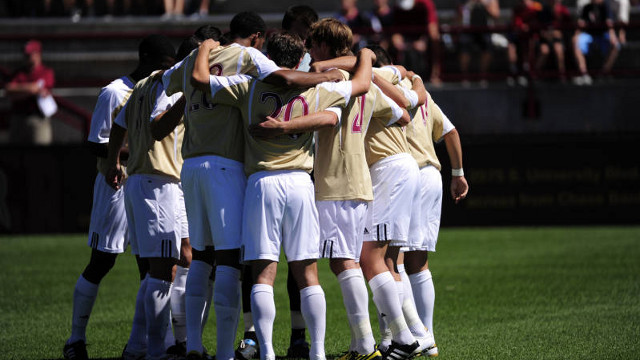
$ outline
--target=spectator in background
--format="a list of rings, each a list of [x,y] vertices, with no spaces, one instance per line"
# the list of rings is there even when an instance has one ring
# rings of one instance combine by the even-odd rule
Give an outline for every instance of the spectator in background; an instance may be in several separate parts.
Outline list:
[[[288,8],[283,17],[281,24],[283,30],[296,35],[305,42],[307,38],[312,24],[318,21],[318,14],[314,9],[306,5],[296,5]],[[311,59],[307,49],[305,49],[305,53],[297,69],[298,70],[308,72],[310,67]]]
[[[371,26],[374,33],[371,37],[371,41],[379,44],[385,51],[389,51],[389,36],[383,32],[389,32],[394,25],[394,14],[393,9],[389,4],[389,0],[373,0],[373,9],[371,13]]]
[[[568,8],[562,4],[562,0],[544,0],[543,7],[539,15],[539,22],[541,27],[538,41],[539,55],[536,61],[536,72],[540,71],[547,61],[551,48],[555,53],[560,80],[564,82],[566,78],[564,48],[564,42],[563,29],[566,29],[571,23],[572,19]]]
[[[340,12],[335,17],[336,19],[350,27],[353,33],[353,47],[358,49],[366,46],[367,40],[367,36],[373,32],[371,22],[371,15],[360,11],[357,6],[357,0],[340,0]]]
[[[25,66],[17,71],[6,87],[7,94],[10,98],[12,103],[12,116],[10,126],[10,141],[14,143],[25,144],[48,145],[52,142],[52,130],[50,118],[44,115],[38,104],[39,98],[48,96],[54,85],[54,74],[53,70],[43,65],[42,58],[42,46],[40,41],[30,40],[24,46],[24,54],[27,62]]]
[[[621,46],[626,46],[626,27],[629,23],[630,11],[630,0],[611,0],[610,5],[613,15],[614,21],[622,25],[619,29],[617,34],[618,36],[618,40]]]
[[[462,33],[459,38],[460,52],[459,62],[463,78],[466,83],[471,57],[471,52],[476,51],[480,52],[480,57],[479,68],[481,83],[486,85],[486,75],[490,65],[493,47],[490,33],[482,31],[482,28],[486,28],[493,25],[494,20],[499,18],[500,12],[499,4],[498,0],[467,0],[459,9],[460,24],[465,27],[473,27],[481,31]]]
[[[164,7],[165,11],[162,17],[163,20],[178,19],[184,17],[184,10],[185,0],[164,0]]]
[[[433,0],[397,0],[394,9],[394,23],[398,26],[407,27],[403,34],[397,33],[393,34],[392,39],[393,46],[397,52],[396,57],[396,62],[414,70],[415,72],[423,75],[427,74],[428,65],[426,60],[427,56],[428,45],[431,46],[429,59],[431,67],[430,82],[435,85],[439,85],[441,81],[440,37],[437,13]]]
[[[618,54],[620,46],[613,25],[613,18],[608,4],[603,0],[591,0],[591,3],[584,6],[578,19],[578,29],[573,39],[574,53],[580,74],[574,80],[575,85],[590,85],[593,81],[588,74],[585,55],[588,54],[593,46],[597,46],[602,55],[606,57],[602,70],[604,76],[609,74]]]
[[[510,35],[508,47],[509,74],[507,81],[509,85],[515,85],[516,79],[518,84],[525,87],[528,83],[528,78],[530,70],[529,61],[532,54],[532,40],[535,36],[535,31],[538,27],[539,14],[542,9],[542,4],[533,0],[521,0],[513,7],[512,28],[512,32]]]

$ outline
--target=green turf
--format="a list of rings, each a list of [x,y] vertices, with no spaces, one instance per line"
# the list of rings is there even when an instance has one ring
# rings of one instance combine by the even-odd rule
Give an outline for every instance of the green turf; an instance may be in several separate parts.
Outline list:
[[[436,285],[435,336],[443,359],[638,359],[640,352],[640,227],[598,228],[523,228],[442,230],[437,253],[432,255],[430,262]],[[71,303],[73,287],[89,256],[85,235],[55,236],[0,237],[0,265],[4,272],[0,285],[0,359],[60,359],[62,345],[70,331]],[[124,254],[103,282],[88,328],[89,355],[93,358],[114,358],[119,355],[128,337],[138,283],[135,262],[130,254]],[[328,304],[326,350],[330,358],[349,347],[349,334],[339,288],[324,260],[319,269]],[[284,355],[288,345],[289,325],[283,264],[275,291],[278,305],[274,342],[277,355]],[[205,345],[214,352],[215,334],[214,320],[210,319],[205,334]],[[374,334],[378,334],[373,311]]]

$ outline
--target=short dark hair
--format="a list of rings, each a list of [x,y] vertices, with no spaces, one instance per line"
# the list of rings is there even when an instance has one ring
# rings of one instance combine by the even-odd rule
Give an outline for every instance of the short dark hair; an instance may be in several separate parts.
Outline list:
[[[379,67],[387,65],[392,65],[392,61],[390,56],[386,50],[381,46],[378,44],[370,44],[366,46],[366,47],[373,51],[376,56],[377,59],[375,65],[374,63],[374,67]]]
[[[257,13],[249,11],[244,11],[246,12],[241,12],[235,15],[231,21],[230,26],[230,32],[232,33],[233,37],[246,38],[253,34],[260,33],[263,38],[266,33],[266,25],[263,19]]]
[[[271,59],[279,66],[290,68],[295,68],[298,64],[304,53],[304,43],[298,36],[284,32],[275,32],[270,35],[267,44],[267,53]]]
[[[294,21],[298,21],[304,24],[309,27],[319,19],[318,14],[314,9],[309,6],[305,5],[295,5],[297,6],[292,6],[287,9],[282,20],[282,29],[286,30],[290,30]]]
[[[194,49],[198,48],[200,42],[198,38],[194,35],[191,36],[183,40],[178,49],[176,57],[177,60],[180,61],[189,55]]]
[[[167,37],[163,35],[156,34],[152,34],[144,38],[141,42],[138,49],[139,51],[139,56],[140,60],[152,58],[156,58],[167,57],[175,59],[176,55],[175,49]]]
[[[218,42],[222,36],[222,33],[220,29],[212,25],[204,25],[195,30],[193,35],[200,43],[208,39],[212,39]]]

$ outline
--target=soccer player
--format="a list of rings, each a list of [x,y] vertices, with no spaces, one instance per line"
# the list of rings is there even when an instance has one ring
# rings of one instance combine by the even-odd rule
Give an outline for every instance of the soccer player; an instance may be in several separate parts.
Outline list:
[[[376,189],[372,185],[367,163],[379,148],[362,145],[374,134],[385,133],[388,126],[395,136],[380,141],[387,141],[396,147],[404,141],[400,124],[409,122],[409,115],[395,104],[376,87],[372,86],[372,90],[351,107],[348,117],[342,119],[343,130],[339,132],[318,133],[318,158],[315,169],[317,192],[316,198],[320,214],[324,256],[331,258],[330,265],[340,282],[353,336],[351,346],[344,359],[372,359],[380,356],[379,352],[375,351],[371,328],[368,318],[366,290],[362,273],[357,262],[359,255],[359,262],[372,290],[374,302],[392,325],[394,345],[384,354],[386,358],[409,358],[419,346],[405,322],[393,278],[386,266],[384,257],[390,238],[377,241],[367,241],[367,236],[373,228],[365,225],[365,214],[367,210],[367,202],[375,199]],[[351,42],[351,32],[349,28],[334,19],[324,19],[313,25],[310,36],[313,62],[325,62],[348,53]],[[404,173],[400,172],[397,177],[402,179]]]
[[[180,256],[181,238],[187,238],[188,234],[183,234],[184,207],[179,180],[179,176],[182,163],[179,148],[184,129],[181,125],[157,143],[153,135],[155,122],[151,122],[153,109],[170,107],[177,99],[168,99],[162,91],[161,73],[157,72],[136,84],[129,100],[115,121],[109,146],[109,161],[111,168],[107,180],[112,182],[115,187],[122,174],[119,166],[117,152],[122,145],[123,137],[114,134],[127,132],[130,152],[128,171],[129,177],[125,186],[125,206],[131,233],[132,247],[137,249],[140,258],[147,261],[149,265],[148,277],[141,285],[145,290],[144,300],[147,342],[147,359],[164,359],[167,355],[165,351],[165,335],[170,327],[170,305],[173,268]]]
[[[420,196],[418,200],[418,206],[421,213],[422,238],[412,239],[408,250],[404,252],[404,266],[406,273],[399,266],[399,270],[404,283],[410,282],[410,286],[420,319],[433,335],[433,312],[435,297],[435,292],[431,273],[428,264],[428,252],[435,252],[440,222],[442,198],[442,181],[440,173],[441,166],[434,149],[434,144],[444,139],[452,168],[452,173],[450,193],[456,204],[464,199],[468,191],[468,186],[462,167],[462,150],[458,132],[427,91],[423,89],[420,96],[427,99],[426,103],[418,107],[411,122],[407,127],[406,133],[411,154],[418,163],[420,170]],[[438,349],[434,344],[427,352],[428,356],[433,357],[438,355]],[[409,71],[406,76],[421,82],[418,76]]]
[[[318,233],[317,214],[313,201],[313,185],[308,174],[312,168],[311,146],[313,135],[309,133],[298,134],[299,129],[288,127],[288,132],[271,140],[258,140],[250,136],[246,137],[245,172],[250,175],[245,200],[243,224],[244,261],[251,261],[256,282],[252,290],[252,310],[260,344],[262,359],[275,359],[271,338],[275,309],[273,297],[273,287],[280,246],[284,246],[286,255],[301,293],[302,313],[309,326],[312,341],[310,353],[310,359],[324,359],[325,304],[324,295],[317,278]],[[272,85],[254,80],[248,76],[236,76],[228,78],[212,76],[210,80],[214,103],[234,104],[241,109],[246,130],[253,124],[260,122],[262,114],[271,114],[269,121],[275,125],[287,123],[306,126],[306,130],[335,125],[337,117],[330,122],[319,121],[311,125],[303,120],[289,121],[294,117],[304,115],[333,105],[346,104],[351,96],[361,94],[368,90],[371,76],[370,68],[373,52],[367,51],[361,54],[359,68],[352,82],[322,84],[308,90],[299,90]],[[275,62],[287,67],[296,67],[303,55],[303,44],[298,38],[285,34],[276,34],[269,43],[268,54]],[[204,85],[209,77],[205,54],[200,53],[194,68],[194,80]],[[201,47],[200,52],[207,49]]]
[[[86,344],[86,327],[97,295],[100,282],[113,266],[118,254],[123,252],[128,244],[127,229],[122,189],[114,190],[105,183],[107,148],[111,127],[114,119],[128,98],[135,83],[160,67],[162,63],[173,59],[176,53],[167,38],[152,34],[144,39],[139,46],[139,64],[130,75],[115,80],[101,90],[93,114],[88,142],[92,151],[97,157],[98,174],[95,181],[88,245],[92,248],[90,260],[76,284],[73,297],[72,332],[63,349],[63,354],[66,359],[87,359]],[[143,305],[136,302],[136,314],[144,310]],[[144,329],[132,328],[132,335],[144,331]],[[139,264],[141,274],[146,274],[146,270]]]
[[[181,176],[185,197],[193,256],[186,287],[187,307],[187,355],[197,359],[202,356],[202,316],[206,301],[207,278],[211,272],[215,257],[216,267],[214,297],[214,306],[217,316],[217,328],[229,330],[218,332],[216,357],[220,360],[231,360],[234,356],[234,339],[238,321],[240,281],[240,252],[242,208],[246,183],[242,162],[244,158],[244,139],[241,122],[238,110],[232,107],[211,103],[210,96],[192,86],[189,80],[196,54],[192,54],[163,75],[163,80],[168,96],[181,91],[186,96],[185,133],[182,151],[185,160]],[[263,46],[266,24],[256,13],[244,12],[235,15],[230,24],[232,44],[213,50],[209,55],[209,68],[217,74],[226,76],[238,73],[247,73],[258,78],[289,85],[296,83],[300,86],[311,86],[319,82],[335,80],[340,75],[335,73],[312,76],[292,71],[282,70],[257,50]]]

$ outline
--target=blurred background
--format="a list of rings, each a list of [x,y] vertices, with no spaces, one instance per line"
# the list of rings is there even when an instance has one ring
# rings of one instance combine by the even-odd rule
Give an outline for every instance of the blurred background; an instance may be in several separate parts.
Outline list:
[[[464,167],[471,189],[467,201],[455,207],[448,198],[443,203],[443,226],[602,224],[640,224],[640,163],[636,144],[640,143],[640,116],[637,109],[640,98],[640,3],[636,0],[328,0],[309,0],[304,3],[316,9],[321,17],[335,17],[350,25],[355,33],[354,50],[371,42],[386,47],[395,61],[421,74],[431,95],[456,126],[463,140]],[[278,29],[285,9],[298,2],[279,0],[264,1],[250,0],[3,0],[0,4],[0,224],[0,233],[83,232],[88,228],[96,160],[84,146],[92,112],[100,88],[133,70],[137,62],[137,44],[145,36],[156,32],[168,36],[176,46],[202,24],[213,24],[225,32],[234,13],[251,9],[261,14],[270,29]],[[39,85],[57,104],[44,139],[25,139],[16,135],[14,119],[34,109],[9,97],[10,86],[38,52],[43,64],[53,72],[56,81]],[[439,148],[446,194],[450,170],[443,147]]]

